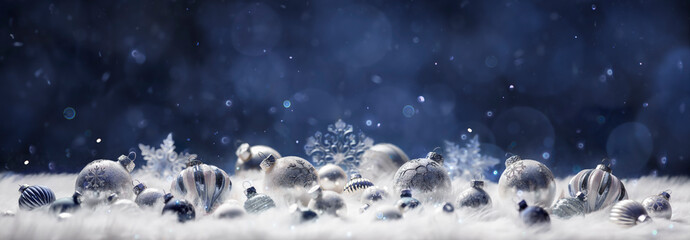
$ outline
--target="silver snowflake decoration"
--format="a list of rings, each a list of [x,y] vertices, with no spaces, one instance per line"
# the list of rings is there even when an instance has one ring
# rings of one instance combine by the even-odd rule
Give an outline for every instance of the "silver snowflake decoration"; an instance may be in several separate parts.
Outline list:
[[[145,160],[147,165],[143,166],[143,170],[151,173],[158,177],[166,178],[167,180],[171,181],[175,175],[181,171],[185,167],[187,162],[191,159],[195,159],[197,155],[195,154],[184,153],[178,154],[175,150],[175,146],[172,137],[172,133],[169,133],[161,145],[159,149],[156,149],[147,145],[139,144],[139,147],[144,160]]]
[[[464,177],[468,179],[477,178],[477,175],[481,175],[491,167],[499,163],[499,159],[488,156],[482,156],[480,152],[480,145],[477,134],[466,143],[465,147],[461,147],[453,142],[445,141],[445,159],[444,164],[447,169],[449,174],[452,178],[459,177]]]
[[[91,168],[87,174],[86,173],[85,180],[86,186],[83,188],[88,189],[98,189],[105,186],[105,170],[104,168],[99,166],[94,166],[96,167]]]
[[[336,123],[328,125],[328,132],[324,134],[317,131],[313,136],[308,138],[304,147],[306,154],[312,158],[312,162],[317,166],[321,166],[330,163],[338,165],[347,171],[355,171],[359,165],[361,156],[367,149],[373,145],[373,140],[367,137],[360,131],[355,133],[352,126],[339,119]]]

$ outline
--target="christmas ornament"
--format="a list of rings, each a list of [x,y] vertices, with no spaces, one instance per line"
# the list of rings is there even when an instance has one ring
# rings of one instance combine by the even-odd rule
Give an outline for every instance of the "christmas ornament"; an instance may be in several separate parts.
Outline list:
[[[564,219],[568,219],[574,216],[579,215],[583,216],[587,213],[586,208],[586,197],[584,193],[578,191],[576,197],[563,198],[557,201],[552,208],[552,213],[558,217]]]
[[[381,221],[385,221],[401,219],[402,218],[402,214],[400,210],[399,210],[397,206],[392,206],[386,205],[378,208],[377,209],[375,213],[375,220]]]
[[[397,190],[407,189],[416,190],[423,192],[430,192],[439,189],[450,189],[450,180],[445,168],[443,166],[443,159],[442,155],[431,151],[426,158],[415,159],[407,162],[399,168],[394,177],[395,186]]]
[[[176,179],[172,182],[171,191],[174,195],[183,197],[192,201],[196,206],[200,206],[208,213],[212,211],[215,207],[221,203],[232,188],[232,183],[226,172],[216,166],[204,164],[196,160],[190,162],[187,168],[181,171],[178,175]]]
[[[165,192],[162,190],[154,188],[148,188],[142,183],[138,183],[133,189],[136,196],[135,201],[136,204],[141,207],[153,207],[159,205],[164,205],[164,198]]]
[[[314,136],[308,138],[304,147],[306,154],[312,158],[312,162],[317,166],[322,166],[329,163],[338,165],[348,171],[356,171],[360,163],[361,155],[373,144],[373,140],[365,136],[361,131],[355,132],[352,126],[339,119],[336,123],[328,126],[328,132],[324,134],[317,131]]]
[[[236,165],[236,172],[239,173],[244,171],[253,170],[261,170],[260,165],[263,160],[270,155],[272,155],[276,158],[281,158],[281,155],[277,151],[270,147],[262,145],[257,145],[251,146],[247,143],[243,143],[237,148],[236,153],[237,158]]]
[[[310,209],[304,209],[300,207],[296,204],[294,204],[289,207],[290,212],[292,212],[293,216],[301,223],[309,221],[314,221],[319,218],[318,217],[318,213]]]
[[[518,203],[519,209],[519,214],[522,221],[528,226],[546,224],[550,224],[550,218],[548,212],[542,208],[538,206],[528,206],[525,200],[523,200]]]
[[[362,194],[361,198],[361,202],[367,204],[372,204],[375,202],[383,200],[387,198],[389,194],[388,193],[385,189],[377,187],[378,186],[372,186],[370,187],[365,189]]]
[[[671,206],[669,202],[670,197],[670,193],[666,192],[659,193],[661,194],[648,197],[643,200],[642,203],[649,215],[655,218],[662,218],[671,219],[672,215],[672,210]]]
[[[31,210],[45,206],[49,205],[55,201],[55,196],[51,189],[44,186],[40,186],[36,185],[34,186],[30,186],[25,184],[20,186],[19,191],[21,194],[18,201],[19,208],[23,210]]]
[[[370,147],[370,148],[365,151],[361,157],[361,162],[359,168],[362,173],[373,176],[384,174],[393,173],[401,166],[405,163],[409,161],[409,158],[401,149],[394,145],[389,143],[380,143]]]
[[[227,203],[223,203],[216,208],[213,213],[213,216],[220,219],[232,219],[239,218],[245,215],[246,213],[245,209],[243,207],[236,204]]]
[[[337,216],[343,215],[347,210],[346,206],[345,201],[338,193],[331,191],[323,190],[319,185],[313,187],[308,191],[312,198],[308,204],[308,208],[320,214],[328,214],[332,215]]]
[[[82,196],[80,192],[75,192],[71,197],[67,197],[58,199],[51,204],[50,206],[50,210],[57,213],[72,212],[80,208],[81,202],[81,196]]]
[[[452,203],[448,202],[447,202],[443,204],[441,208],[441,211],[445,213],[453,213],[455,209]]]
[[[265,172],[265,183],[268,188],[281,187],[285,188],[300,187],[308,188],[314,185],[318,179],[318,175],[315,168],[307,161],[299,157],[291,156],[285,157],[278,159],[271,155],[262,161],[261,167]]]
[[[401,211],[407,211],[413,209],[417,207],[421,204],[420,201],[415,198],[412,197],[412,195],[411,190],[407,189],[402,189],[400,195],[401,199],[397,201],[397,204],[396,204]]]
[[[184,222],[195,219],[195,212],[194,205],[184,199],[175,199],[171,193],[168,193],[164,196],[165,202],[162,212],[163,215],[168,214],[176,214],[179,222]]]
[[[319,181],[319,185],[325,190],[333,191],[338,193],[342,193],[344,187],[347,182],[347,176],[344,170],[338,166],[333,164],[327,164],[323,166],[318,170]]]
[[[375,185],[368,179],[364,178],[360,175],[361,174],[355,173],[353,175],[352,173],[350,180],[345,186],[343,191],[346,193],[351,193],[349,194],[361,192],[365,189]]]
[[[570,180],[568,187],[569,193],[571,197],[575,197],[578,191],[586,194],[586,213],[593,212],[609,206],[617,202],[628,198],[626,190],[622,182],[615,176],[611,174],[611,169],[607,166],[603,164],[599,164],[595,169],[590,169],[582,170]]]
[[[460,194],[457,200],[458,206],[461,207],[477,208],[491,205],[491,199],[488,193],[483,190],[484,182],[476,180],[471,182],[470,188],[460,193]]]
[[[175,150],[175,146],[172,137],[172,133],[168,133],[166,140],[165,138],[159,149],[156,149],[147,145],[139,144],[139,147],[143,158],[146,162],[142,169],[158,177],[172,181],[176,174],[183,170],[185,167],[186,163],[192,159],[196,159],[196,154],[182,153],[178,154]]]
[[[643,205],[639,203],[632,200],[623,200],[618,202],[611,208],[610,215],[610,220],[615,223],[627,227],[631,227],[640,223],[651,221],[651,218],[648,214]]]
[[[499,178],[498,187],[499,196],[504,202],[509,203],[523,199],[533,205],[537,205],[543,207],[551,206],[556,193],[556,185],[554,177],[551,171],[542,163],[532,160],[524,160],[517,156],[512,156],[505,161],[506,169]]]
[[[260,213],[272,208],[275,207],[275,203],[269,196],[262,194],[258,194],[253,186],[249,186],[245,191],[247,199],[244,204],[244,209],[249,213]]]
[[[486,172],[491,167],[499,163],[499,159],[488,156],[482,156],[480,152],[481,150],[477,134],[467,142],[464,148],[450,141],[445,141],[445,154],[444,165],[448,170],[450,178],[463,177],[468,178],[474,174]]]
[[[96,195],[106,197],[112,193],[115,193],[124,198],[131,198],[133,194],[132,189],[133,186],[130,174],[134,167],[133,159],[123,155],[118,158],[118,161],[114,161],[103,159],[93,161],[85,166],[78,175],[75,185],[75,190],[81,193],[89,195]]]
[[[122,199],[117,196],[117,194],[113,193],[108,197],[108,201],[110,205],[110,209],[117,211],[134,211],[139,210],[139,206],[133,201],[129,199]]]

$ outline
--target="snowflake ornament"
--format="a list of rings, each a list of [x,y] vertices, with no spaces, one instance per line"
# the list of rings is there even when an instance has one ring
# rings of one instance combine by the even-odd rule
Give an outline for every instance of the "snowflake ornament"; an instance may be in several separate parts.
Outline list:
[[[445,141],[445,159],[444,164],[451,178],[460,177],[464,177],[468,179],[476,178],[476,176],[481,174],[491,167],[499,163],[499,159],[488,156],[482,156],[480,153],[480,145],[477,134],[463,147],[461,147],[453,142]]]
[[[360,131],[355,133],[352,126],[339,119],[335,124],[328,125],[328,132],[324,134],[318,131],[313,136],[308,138],[304,148],[307,155],[311,157],[315,166],[321,166],[330,163],[341,166],[344,170],[352,172],[356,171],[359,165],[362,154],[373,145],[373,140]]]
[[[183,153],[179,154],[173,150],[175,150],[174,142],[172,138],[172,133],[169,133],[167,137],[160,146],[160,149],[156,149],[147,145],[139,144],[139,147],[144,160],[145,160],[147,165],[143,166],[143,170],[151,173],[158,177],[163,177],[170,181],[172,180],[174,176],[182,170],[190,159],[194,159],[198,156],[195,154]]]

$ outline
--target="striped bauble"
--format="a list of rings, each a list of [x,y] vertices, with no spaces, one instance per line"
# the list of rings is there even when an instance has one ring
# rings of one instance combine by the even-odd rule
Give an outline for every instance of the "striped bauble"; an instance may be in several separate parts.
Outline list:
[[[626,190],[622,182],[615,176],[611,172],[611,168],[603,164],[599,164],[595,169],[586,169],[581,171],[570,180],[568,188],[571,197],[576,197],[578,192],[583,192],[586,196],[586,212],[593,212],[612,205],[619,201],[624,200],[628,198]]]
[[[374,185],[369,179],[363,178],[360,174],[356,173],[351,176],[351,180],[345,185],[344,190],[345,193],[353,193],[361,191]]]
[[[40,207],[49,205],[55,201],[55,196],[51,189],[44,186],[37,186],[39,185],[30,186],[25,184],[20,186],[19,191],[21,195],[18,201],[19,207],[23,210],[32,210]]]
[[[227,173],[223,170],[215,166],[202,163],[194,160],[186,169],[182,170],[172,182],[171,191],[175,196],[179,196],[192,202],[193,204],[203,208],[207,212],[211,212],[217,206],[222,203],[224,198],[230,191],[232,187],[231,181]]]

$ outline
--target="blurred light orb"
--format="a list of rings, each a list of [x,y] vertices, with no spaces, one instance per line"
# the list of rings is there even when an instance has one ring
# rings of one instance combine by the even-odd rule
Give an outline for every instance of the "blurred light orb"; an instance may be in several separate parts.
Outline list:
[[[606,149],[609,157],[617,160],[616,164],[621,166],[615,170],[623,175],[638,174],[646,166],[647,162],[651,155],[653,146],[653,141],[651,133],[647,127],[643,124],[638,122],[627,122],[629,123],[624,123],[615,128],[610,134],[607,141]]]
[[[221,143],[224,144],[228,144],[230,141],[229,137],[225,136],[224,135],[221,139]]]
[[[607,68],[606,73],[608,76],[612,76],[613,74],[613,70],[612,69],[608,69]]]
[[[68,107],[63,110],[63,115],[65,119],[71,120],[75,118],[76,116],[76,111],[75,109],[71,107]]]
[[[285,108],[289,108],[291,106],[291,102],[288,100],[284,100],[283,103],[283,107]]]
[[[366,122],[365,122],[367,126],[371,126],[372,125],[372,121],[370,120],[366,120]]]
[[[419,103],[424,103],[425,101],[425,97],[423,96],[419,96],[418,95],[417,100]]]
[[[245,55],[252,56],[258,56],[267,54],[281,39],[282,30],[281,19],[270,6],[260,3],[249,4],[249,5],[237,13],[232,26],[231,37],[233,47],[239,52]]]
[[[230,107],[232,106],[232,101],[230,100],[226,100],[225,102],[225,106]]]
[[[498,63],[498,59],[494,56],[492,55],[485,58],[485,65],[490,68],[494,68],[496,67]]]
[[[550,158],[550,154],[549,152],[545,152],[542,154],[542,158],[545,159],[545,160]]]
[[[130,54],[134,59],[137,64],[143,64],[146,60],[146,55],[141,52],[135,49],[133,50],[132,50]]]
[[[407,106],[404,106],[402,112],[405,117],[410,118],[415,114],[415,110],[413,106],[409,105],[405,105]]]

